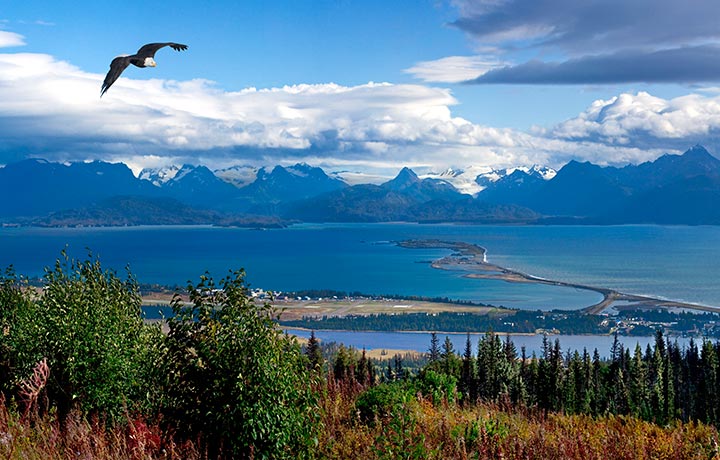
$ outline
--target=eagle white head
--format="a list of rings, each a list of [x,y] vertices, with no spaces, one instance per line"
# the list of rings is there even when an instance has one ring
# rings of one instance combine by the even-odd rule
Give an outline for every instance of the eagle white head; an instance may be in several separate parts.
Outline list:
[[[157,64],[156,63],[153,58],[154,57],[146,57],[144,61],[145,68],[146,67],[156,67]]]

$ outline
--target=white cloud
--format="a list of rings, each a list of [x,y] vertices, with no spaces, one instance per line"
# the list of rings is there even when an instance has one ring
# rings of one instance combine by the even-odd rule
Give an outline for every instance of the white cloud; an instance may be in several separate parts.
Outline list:
[[[147,155],[182,157],[190,153],[219,161],[244,160],[268,161],[311,155],[352,160],[367,159],[396,164],[415,163],[435,164],[448,162],[447,152],[452,152],[464,161],[484,163],[499,161],[514,148],[521,149],[526,135],[509,130],[481,126],[452,115],[451,107],[457,103],[449,90],[419,85],[398,85],[387,83],[369,83],[351,87],[334,84],[297,85],[263,89],[250,88],[235,92],[225,92],[206,80],[168,81],[158,79],[142,80],[121,77],[101,100],[99,91],[103,75],[85,72],[72,65],[41,54],[0,54],[0,140],[6,145],[21,145],[66,156],[111,155],[117,159],[125,156],[139,166],[138,158]],[[153,71],[132,69],[150,76]]]
[[[25,45],[24,38],[22,35],[12,32],[0,30],[0,48],[21,46]]]
[[[720,132],[720,96],[713,94],[706,96],[699,94],[692,94],[671,99],[665,99],[653,96],[645,91],[634,94],[625,93],[607,100],[597,100],[579,116],[557,125],[552,131],[551,136],[569,140],[589,140],[609,145],[630,145],[643,148],[649,145],[665,145],[669,147],[677,145],[680,149],[684,145],[688,147],[696,142],[703,142],[707,139],[713,140]]]
[[[101,100],[99,93],[103,75],[88,72],[44,54],[0,54],[0,164],[17,159],[18,153],[56,160],[99,159],[128,162],[134,170],[186,162],[218,168],[239,164],[263,166],[304,161],[331,171],[346,171],[346,177],[390,177],[403,165],[437,173],[448,168],[487,167],[498,168],[537,164],[558,167],[573,158],[606,164],[646,161],[669,151],[682,151],[716,131],[720,121],[720,97],[694,95],[668,100],[642,93],[596,102],[577,117],[550,128],[527,132],[480,125],[452,114],[456,100],[448,89],[419,85],[374,83],[352,86],[332,84],[297,85],[226,92],[207,80],[175,81],[157,79],[137,80],[134,76],[162,75],[156,71],[133,69],[118,80]]]
[[[451,83],[465,81],[476,78],[490,70],[505,65],[504,63],[494,58],[485,56],[452,56],[432,61],[423,61],[403,71],[426,82],[436,82]]]

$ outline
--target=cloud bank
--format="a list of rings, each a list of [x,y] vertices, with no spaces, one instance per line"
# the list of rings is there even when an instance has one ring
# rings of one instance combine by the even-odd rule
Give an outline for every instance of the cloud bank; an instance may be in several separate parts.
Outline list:
[[[720,81],[720,30],[717,26],[717,19],[720,15],[720,3],[715,0],[694,0],[689,4],[672,0],[532,0],[454,0],[459,16],[451,25],[467,33],[482,52],[486,62],[506,62],[487,69],[485,73],[469,78],[468,82],[478,84],[571,84],[646,83],[680,83]],[[428,81],[444,81],[440,78],[433,80],[421,72],[424,67],[440,66],[441,60],[432,63],[424,62],[413,74]],[[488,50],[493,50],[494,54],[488,57]]]
[[[509,130],[481,126],[452,115],[451,108],[457,102],[449,90],[418,85],[397,85],[386,83],[371,83],[349,87],[335,84],[299,85],[262,89],[250,88],[235,92],[221,91],[212,82],[201,80],[184,81],[142,80],[122,77],[101,100],[99,90],[104,75],[92,74],[44,54],[0,54],[0,135],[3,163],[13,159],[13,153],[72,159],[103,155],[122,160],[131,157],[139,164],[144,156],[201,157],[205,161],[219,163],[265,163],[310,158],[325,163],[391,167],[406,164],[433,167],[446,162],[450,153],[462,163],[512,164],[525,159],[523,151],[532,144],[532,137]]]
[[[545,62],[537,60],[490,70],[477,78],[468,81],[468,83],[537,84],[613,84],[638,82],[651,83],[696,83],[716,81],[720,80],[720,46],[706,45],[648,52],[638,50],[622,51],[608,55],[586,56],[561,62]]]
[[[119,79],[102,100],[98,95],[104,75],[90,73],[42,53],[0,54],[0,164],[36,155],[55,161],[97,159],[128,162],[137,172],[143,167],[188,162],[222,168],[233,164],[270,165],[303,161],[335,171],[343,170],[369,175],[391,175],[407,164],[421,172],[473,166],[506,167],[537,164],[557,167],[572,159],[587,160],[602,164],[619,164],[650,160],[666,152],[680,152],[700,141],[712,149],[720,126],[720,97],[717,93],[697,94],[665,101],[646,93],[624,94],[610,100],[595,101],[586,111],[553,127],[529,132],[479,125],[452,114],[456,100],[449,89],[421,85],[380,83],[346,86],[334,84],[295,85],[278,88],[249,88],[235,92],[222,91],[209,81],[136,80],[132,73]]]

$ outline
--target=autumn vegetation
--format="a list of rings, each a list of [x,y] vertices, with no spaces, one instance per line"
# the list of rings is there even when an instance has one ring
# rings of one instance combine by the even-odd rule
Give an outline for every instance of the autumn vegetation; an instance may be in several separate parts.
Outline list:
[[[269,305],[256,303],[250,296],[241,270],[216,282],[208,273],[175,297],[165,329],[142,320],[138,283],[130,273],[124,277],[103,268],[97,259],[73,260],[63,254],[45,273],[42,289],[32,288],[10,268],[0,278],[0,457],[11,459],[81,458],[92,459],[261,459],[265,458],[470,459],[498,458],[513,459],[720,459],[717,427],[720,422],[720,346],[707,340],[682,349],[658,332],[654,346],[629,351],[616,342],[606,360],[593,350],[563,351],[559,343],[546,338],[542,354],[533,357],[491,332],[459,353],[434,334],[424,365],[408,368],[400,356],[382,363],[371,361],[363,352],[342,346],[329,350],[313,337],[304,347],[277,327],[278,312]]]

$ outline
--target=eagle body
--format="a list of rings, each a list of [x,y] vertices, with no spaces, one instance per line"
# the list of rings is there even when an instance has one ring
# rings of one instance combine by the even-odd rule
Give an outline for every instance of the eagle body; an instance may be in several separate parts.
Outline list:
[[[110,65],[110,69],[105,78],[101,90],[101,98],[110,87],[119,77],[124,70],[131,64],[139,68],[152,67],[157,67],[154,58],[156,51],[163,47],[168,46],[177,51],[187,50],[187,45],[170,42],[165,43],[154,43],[143,45],[134,55],[129,55],[119,56],[113,59]]]

